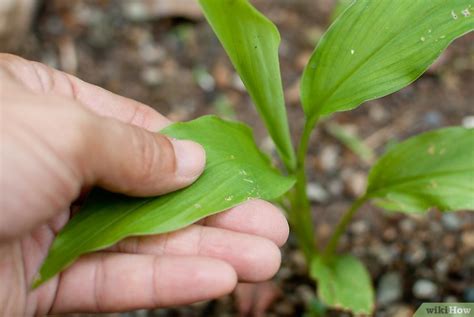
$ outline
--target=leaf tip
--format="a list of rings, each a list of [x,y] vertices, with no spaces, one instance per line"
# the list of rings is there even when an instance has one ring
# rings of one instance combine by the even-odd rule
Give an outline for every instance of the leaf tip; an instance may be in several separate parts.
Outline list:
[[[34,290],[43,284],[45,281],[42,276],[41,273],[38,272],[35,276],[33,280],[30,288],[32,289],[30,290]]]

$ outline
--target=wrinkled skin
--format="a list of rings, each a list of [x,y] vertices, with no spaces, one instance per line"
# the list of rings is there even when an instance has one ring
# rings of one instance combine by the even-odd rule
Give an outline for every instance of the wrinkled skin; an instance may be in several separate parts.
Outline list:
[[[239,281],[256,282],[267,280],[275,274],[280,264],[279,247],[287,240],[288,224],[278,209],[269,203],[259,200],[251,201],[174,233],[127,239],[109,249],[83,257],[61,274],[34,291],[30,291],[29,287],[57,232],[69,220],[72,204],[86,188],[97,185],[110,190],[136,196],[163,194],[191,184],[204,169],[205,154],[201,146],[190,141],[175,141],[155,133],[171,122],[149,107],[132,100],[118,96],[66,74],[12,55],[0,54],[0,146],[0,316],[22,316],[74,312],[112,312],[179,305],[217,297],[231,292]]]

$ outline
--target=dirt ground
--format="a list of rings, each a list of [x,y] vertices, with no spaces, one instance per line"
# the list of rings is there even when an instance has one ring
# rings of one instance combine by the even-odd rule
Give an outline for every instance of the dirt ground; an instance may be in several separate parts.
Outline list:
[[[187,12],[163,16],[150,12],[140,15],[139,1],[70,1],[50,0],[40,4],[31,32],[14,53],[62,69],[114,92],[146,103],[174,120],[188,120],[204,114],[214,113],[246,122],[253,127],[258,143],[269,152],[275,151],[239,79],[206,22],[191,7]],[[333,225],[358,193],[364,190],[364,180],[369,167],[328,132],[328,123],[335,122],[359,137],[379,155],[387,145],[426,130],[472,122],[474,114],[474,33],[455,42],[431,70],[415,83],[397,93],[375,101],[368,102],[356,110],[335,115],[319,127],[312,138],[307,169],[310,184],[315,226],[320,239],[326,239]],[[413,216],[391,213],[366,205],[357,216],[343,240],[341,248],[361,258],[369,268],[375,285],[378,302],[376,316],[410,316],[423,301],[474,301],[474,214],[465,212],[444,214],[434,211],[425,216]],[[292,132],[295,142],[301,130],[303,117],[298,100],[298,79],[315,44],[328,25],[332,0],[258,0],[253,3],[278,25],[282,36],[281,65]],[[283,252],[283,267],[273,283],[278,286],[270,292],[276,299],[270,303],[265,316],[301,316],[308,308],[318,306],[314,296],[315,285],[306,277],[304,260],[291,237]],[[132,312],[123,316],[238,316],[234,295],[213,301],[176,309]],[[345,316],[343,312],[327,311],[329,316]]]

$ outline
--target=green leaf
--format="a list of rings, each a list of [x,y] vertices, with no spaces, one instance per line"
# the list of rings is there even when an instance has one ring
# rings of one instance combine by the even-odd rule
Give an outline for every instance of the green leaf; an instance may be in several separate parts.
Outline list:
[[[320,41],[303,74],[301,89],[302,104],[306,115],[312,121],[317,117],[340,111],[353,109],[365,101],[381,97],[399,90],[417,79],[435,60],[453,40],[474,29],[473,0],[434,0],[424,1],[402,0],[357,0],[334,22]]]
[[[396,145],[383,155],[373,167],[369,175],[367,197],[376,199],[377,204],[387,209],[408,212],[422,212],[434,207],[444,211],[451,210],[474,210],[474,130],[460,127],[452,127],[429,132],[416,136]]]
[[[182,228],[212,214],[228,209],[249,199],[258,198],[269,200],[279,197],[291,188],[295,181],[283,176],[271,166],[269,160],[256,148],[251,131],[248,127],[240,123],[225,121],[213,116],[206,116],[187,123],[176,123],[161,132],[175,138],[192,140],[203,145],[206,151],[207,163],[203,175],[193,184],[186,188],[163,196],[151,198],[133,198],[98,190],[93,192],[82,209],[64,228],[56,238],[34,284],[39,285],[65,268],[82,254],[111,246],[123,238],[130,236],[156,234],[172,231]]]
[[[275,144],[279,153],[286,165],[291,168],[295,167],[296,161],[289,130],[279,66],[278,49],[280,41],[280,36],[275,25],[258,11],[246,0],[199,0],[201,6],[207,19],[220,41],[241,78],[266,125],[267,129]]]
[[[342,255],[329,258],[318,256],[314,257],[311,263],[310,274],[318,283],[318,295],[324,303],[332,307],[338,309],[349,310],[356,314],[371,314],[374,308],[374,293],[370,276],[363,264],[355,257],[348,255]]]

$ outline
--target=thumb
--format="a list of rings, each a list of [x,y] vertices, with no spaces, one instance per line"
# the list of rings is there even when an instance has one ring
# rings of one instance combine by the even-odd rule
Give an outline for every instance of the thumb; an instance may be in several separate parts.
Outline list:
[[[83,173],[86,183],[98,185],[112,191],[135,196],[144,196],[164,194],[187,186],[194,182],[204,170],[205,162],[205,153],[202,146],[191,141],[173,139],[161,134],[150,132],[141,128],[124,123],[117,120],[93,115],[92,126],[89,131],[83,147],[81,161],[79,165],[83,167]]]
[[[0,133],[0,241],[16,237],[51,219],[59,213],[67,209],[80,192],[81,187],[89,185],[98,185],[112,191],[138,196],[145,196],[163,194],[187,186],[197,179],[204,169],[205,155],[203,148],[198,143],[175,140],[111,118],[102,117],[93,113],[70,99],[47,95],[33,95],[11,80],[1,81],[5,89],[0,89]]]

